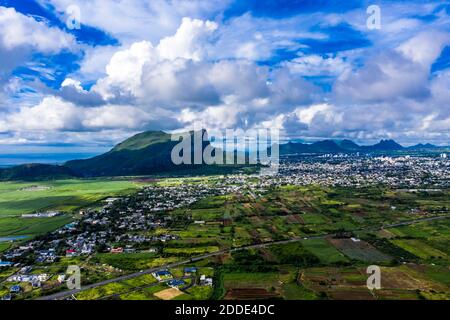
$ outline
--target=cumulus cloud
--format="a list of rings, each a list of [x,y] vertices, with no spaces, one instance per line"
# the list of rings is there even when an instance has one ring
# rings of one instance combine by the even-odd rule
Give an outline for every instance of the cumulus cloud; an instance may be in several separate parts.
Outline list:
[[[450,44],[450,39],[449,34],[432,31],[425,33],[421,33],[402,44],[394,50],[387,50],[368,59],[366,63],[361,69],[353,70],[348,70],[340,76],[335,85],[335,91],[338,97],[347,101],[350,99],[363,102],[372,101],[394,101],[399,98],[422,99],[429,95],[428,80],[431,66],[446,45]]]
[[[217,28],[217,24],[211,21],[205,21],[194,19],[194,20],[184,17],[181,24],[174,36],[164,38],[160,42],[157,49],[160,56],[166,59],[173,60],[179,58],[189,59],[195,61],[203,60],[207,44],[208,36],[214,32]]]
[[[437,31],[431,31],[427,32],[422,32],[403,43],[396,49],[412,61],[420,64],[427,68],[438,58],[445,46],[450,45],[450,33],[441,32]]]
[[[182,72],[190,62],[198,62],[203,58],[207,37],[218,27],[214,22],[185,18],[174,36],[167,37],[161,40],[158,46],[154,47],[150,41],[142,41],[134,43],[127,49],[116,52],[112,57],[106,68],[107,77],[99,80],[93,90],[99,92],[106,100],[126,96],[141,97],[148,94],[141,89],[145,83],[150,91],[149,96],[155,95],[152,89],[159,91],[163,97],[165,92],[172,91],[176,92],[176,78],[178,72]]]
[[[143,66],[148,62],[152,60],[154,49],[151,43],[143,40],[142,42],[134,43],[129,49],[118,52],[114,54],[106,68],[107,77],[99,80],[93,90],[98,92],[106,99],[112,99],[115,95],[119,96],[123,95],[136,94],[141,84],[142,70]]]
[[[75,46],[75,39],[62,31],[7,8],[0,13],[0,46],[0,86],[27,92],[36,91],[36,96],[42,97],[39,103],[21,100],[21,104],[0,104],[0,123],[2,132],[11,135],[11,141],[28,141],[34,131],[36,139],[47,140],[50,134],[61,139],[67,131],[66,139],[88,139],[90,131],[94,139],[104,140],[107,132],[115,132],[110,136],[118,139],[140,130],[186,128],[200,120],[207,128],[239,127],[243,128],[274,127],[282,129],[287,135],[315,138],[351,138],[360,140],[390,137],[411,140],[424,138],[438,141],[449,141],[449,70],[432,71],[432,67],[449,43],[448,14],[435,4],[387,4],[382,7],[382,30],[369,32],[365,24],[367,16],[365,10],[353,10],[341,14],[316,12],[282,18],[256,17],[251,12],[225,18],[221,14],[228,3],[212,1],[165,1],[39,0],[46,7],[55,9],[63,22],[66,6],[74,4],[82,7],[82,24],[98,28],[119,40],[119,46],[96,46],[82,45],[83,56],[79,70],[68,73],[60,88],[47,88],[42,82],[27,86],[21,81],[15,82],[8,78],[15,66],[22,65],[30,52],[41,52],[49,55]],[[51,68],[29,62],[28,67],[49,77],[56,77]],[[419,14],[434,15],[434,19],[422,19]],[[346,32],[350,35],[347,49]],[[10,34],[21,35],[17,40]]]
[[[121,48],[117,46],[108,45],[104,46],[88,47],[84,49],[84,55],[80,63],[80,69],[73,75],[84,81],[88,81],[92,82],[106,75],[106,67],[110,61],[112,56]]]
[[[155,48],[148,40],[132,44],[128,49],[122,50],[114,54],[106,68],[107,76],[99,80],[92,90],[101,94],[104,99],[110,101],[128,101],[147,106],[163,106],[169,109],[183,109],[187,107],[196,111],[204,110],[212,105],[227,105],[242,112],[256,112],[281,111],[285,108],[310,102],[314,87],[299,77],[294,76],[287,68],[278,68],[274,70],[251,61],[242,59],[232,60],[210,61],[207,55],[208,44],[218,26],[214,23],[185,18],[174,36],[163,38]]]
[[[60,29],[47,26],[44,22],[39,22],[32,18],[23,15],[19,13],[13,8],[0,7],[0,46],[7,50],[11,50],[20,47],[30,47],[44,53],[54,53],[66,48],[73,46],[75,42],[73,36],[67,34],[60,30]]]
[[[289,69],[292,73],[299,74],[303,76],[338,76],[342,74],[346,69],[351,68],[350,64],[346,62],[344,58],[337,56],[322,56],[313,54],[311,55],[303,55],[299,57],[284,63]]]
[[[180,21],[183,17],[188,17],[203,20],[224,10],[232,0],[170,0],[172,1],[158,0],[145,1],[139,0],[115,1],[93,0],[38,0],[45,6],[54,6],[60,14],[61,20],[65,21],[64,11],[71,5],[75,5],[81,8],[82,24],[88,25],[103,30],[118,39],[125,45],[129,45],[134,42],[145,40],[155,43],[159,40],[173,34],[175,30],[179,27]]]
[[[429,73],[428,69],[406,58],[399,53],[389,50],[368,60],[363,68],[358,70],[348,71],[341,75],[335,85],[334,89],[337,97],[345,101],[352,100],[356,102],[361,101],[383,101],[387,100],[394,101],[398,98],[404,97],[413,99],[416,98],[420,99],[425,97],[429,94],[427,86],[427,81]]]
[[[57,28],[49,26],[43,22],[40,22],[31,17],[26,16],[18,12],[13,8],[7,8],[0,6],[0,104],[0,108],[5,108],[10,95],[14,95],[24,89],[14,85],[18,83],[16,78],[10,78],[13,72],[18,66],[26,67],[31,71],[51,79],[53,78],[53,71],[47,66],[29,62],[33,53],[50,54],[54,54],[66,49],[72,49],[76,44],[74,37],[64,32]]]
[[[284,66],[274,69],[244,59],[213,61],[208,58],[208,46],[218,27],[214,22],[185,18],[173,36],[165,37],[155,46],[148,41],[137,42],[113,54],[105,69],[106,76],[98,80],[89,90],[84,88],[80,80],[68,77],[63,81],[59,90],[46,97],[37,105],[22,108],[18,111],[7,116],[1,125],[7,131],[60,131],[76,132],[121,129],[130,131],[149,128],[154,129],[174,129],[190,125],[199,120],[203,121],[209,128],[221,126],[231,127],[242,126],[250,127],[262,123],[277,114],[283,120],[283,113],[288,112],[298,106],[310,103],[317,88],[300,77],[294,75]]]
[[[12,131],[83,131],[87,130],[96,131],[102,129],[139,129],[143,127],[147,121],[153,119],[150,115],[143,111],[132,106],[112,105],[106,105],[98,107],[88,108],[81,107],[57,97],[49,96],[43,99],[38,105],[30,107],[24,107],[18,112],[7,115],[4,120],[0,120],[0,126],[3,132]]]
[[[2,121],[1,125],[2,131],[29,130],[67,130],[67,131],[80,129],[81,120],[78,108],[74,105],[54,97],[46,97],[38,105],[31,107],[22,107],[19,112],[7,116],[5,120]]]
[[[82,86],[80,81],[70,78],[66,78],[61,84],[60,92],[53,92],[56,94],[66,100],[82,106],[96,106],[101,105],[105,103],[101,95],[96,92],[85,90]]]

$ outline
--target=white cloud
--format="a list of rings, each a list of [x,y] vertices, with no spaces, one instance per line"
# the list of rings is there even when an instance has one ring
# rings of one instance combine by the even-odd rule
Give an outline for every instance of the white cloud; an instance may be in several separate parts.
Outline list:
[[[178,58],[191,59],[189,60],[198,61],[203,60],[207,44],[208,37],[218,28],[217,24],[211,21],[204,21],[196,19],[185,18],[183,18],[180,26],[174,36],[164,38],[160,42],[157,48],[160,56],[164,59],[174,60]]]
[[[337,76],[343,73],[347,69],[351,67],[342,57],[336,56],[337,57],[316,55],[304,55],[284,63],[289,69],[293,73],[298,74],[302,76]]]
[[[155,54],[152,44],[146,41],[141,41],[143,42],[134,43],[129,49],[117,52],[113,55],[109,63],[106,68],[107,77],[99,80],[94,88],[94,91],[98,92],[106,99],[110,99],[114,97],[114,90],[118,89],[118,95],[136,94],[141,84],[142,70],[145,63],[150,62]]]
[[[76,130],[80,129],[81,119],[81,115],[78,108],[73,104],[66,102],[61,99],[54,97],[45,97],[40,104],[32,107],[22,107],[19,112],[8,115],[1,125],[2,128],[12,131],[39,130]]]
[[[424,32],[420,33],[407,41],[398,47],[397,50],[414,62],[421,64],[428,68],[438,58],[442,51],[444,47],[450,44],[450,33],[439,32],[433,31],[435,32]]]
[[[11,103],[11,99],[16,99],[13,104],[13,108],[17,102],[24,105],[30,97],[31,93],[25,89],[30,88],[15,77],[12,77],[12,73],[17,67],[21,66],[49,80],[54,80],[54,71],[51,66],[44,64],[31,61],[33,53],[54,54],[66,49],[72,50],[77,46],[74,37],[54,27],[50,27],[43,22],[36,21],[34,18],[23,15],[12,8],[7,8],[0,6],[0,109],[8,108]],[[17,96],[23,97],[18,101]],[[39,96],[40,92],[34,95]]]
[[[274,109],[309,102],[313,86],[293,75],[285,68],[272,71],[268,68],[247,60],[236,60],[208,61],[207,56],[207,49],[214,32],[218,27],[214,22],[184,19],[175,35],[162,39],[155,48],[149,41],[136,42],[128,48],[115,53],[106,68],[107,76],[99,80],[93,87],[93,91],[101,94],[104,99],[113,102],[137,103],[143,106],[163,106],[172,110],[189,107],[204,109],[212,105],[228,104],[244,105],[249,108],[266,106]]]
[[[77,91],[82,92],[87,92],[82,88],[81,83],[81,82],[70,78],[66,78],[61,84],[61,88],[68,87],[74,87]]]
[[[100,129],[100,130],[121,128],[122,129],[141,129],[148,121],[152,120],[152,117],[144,111],[132,106],[107,105],[96,108],[86,109],[84,118],[82,122],[82,126],[87,129],[94,130]]]
[[[294,112],[297,116],[300,122],[302,122],[306,124],[311,125],[311,124],[316,116],[317,115],[325,115],[328,119],[333,113],[332,106],[328,104],[316,104],[318,105],[313,105],[307,108],[299,108],[294,111]]]
[[[220,12],[229,4],[231,0],[173,0],[169,1],[161,0],[138,0],[116,1],[94,0],[38,0],[44,5],[49,5],[54,6],[61,15],[61,20],[65,21],[64,13],[67,7],[71,5],[77,5],[81,10],[81,23],[100,29],[110,34],[119,40],[123,45],[129,45],[134,42],[145,40],[155,43],[161,39],[172,34],[178,27],[183,17],[189,17],[203,20]]]
[[[175,35],[162,39],[156,48],[148,41],[135,42],[127,49],[116,52],[112,57],[106,68],[107,77],[100,79],[94,87],[94,91],[99,92],[106,100],[130,95],[146,99],[155,95],[162,97],[169,95],[176,95],[178,87],[177,73],[189,67],[188,61],[198,62],[203,58],[208,36],[218,27],[214,22],[185,18]],[[186,92],[178,92],[178,94],[186,94]],[[191,82],[191,79],[185,79]]]
[[[31,107],[23,107],[17,112],[5,116],[4,120],[0,120],[0,126],[3,132],[10,131],[16,132],[33,131],[44,131],[48,132],[55,131],[92,131],[114,129],[141,129],[148,121],[153,120],[151,116],[145,112],[133,106],[113,105],[106,105],[98,107],[89,108],[81,107],[57,97],[49,96],[43,99],[39,104]]]
[[[445,45],[450,43],[450,39],[448,35],[440,32],[430,31],[425,33],[421,33],[413,37],[402,44],[394,50],[387,50],[377,55],[368,58],[365,65],[361,68],[353,71],[348,70],[341,75],[335,85],[335,91],[339,98],[346,101],[352,99],[356,102],[361,101],[365,102],[370,101],[393,101],[404,98],[422,100],[429,96],[429,80],[430,69],[432,64],[440,54]]]
[[[191,126],[198,122],[202,124],[203,128],[211,129],[215,129],[234,128],[237,121],[237,117],[242,110],[237,106],[229,105],[221,105],[219,106],[212,106],[208,107],[200,112],[193,111],[188,109],[183,109],[181,113],[178,117],[179,121],[187,126]]]
[[[84,80],[96,80],[102,77],[106,74],[106,67],[115,53],[120,50],[120,47],[107,45],[109,46],[103,46],[89,47],[85,48],[84,52],[84,56],[80,64],[80,70],[76,72],[76,76]]]
[[[11,50],[19,47],[32,48],[40,52],[53,53],[57,52],[65,48],[71,48],[75,43],[73,36],[67,34],[57,28],[47,26],[44,22],[39,22],[32,18],[16,12],[14,8],[10,8],[0,7],[0,43],[3,48],[7,50]]]
[[[282,128],[287,132],[309,137],[345,137],[359,139],[373,139],[389,137],[448,139],[450,73],[430,74],[431,66],[449,40],[445,25],[449,15],[440,12],[440,18],[430,22],[418,18],[418,13],[431,14],[436,5],[382,6],[382,30],[372,32],[367,30],[365,9],[337,15],[330,15],[322,12],[279,19],[255,17],[250,13],[224,20],[220,13],[226,5],[216,1],[166,1],[40,0],[41,4],[54,4],[63,21],[63,12],[68,5],[79,5],[82,10],[82,23],[99,28],[120,40],[120,46],[82,46],[84,56],[80,70],[67,76],[60,89],[39,88],[39,95],[47,96],[38,103],[18,105],[0,116],[1,130],[14,132],[14,138],[29,142],[29,132],[36,132],[36,138],[61,137],[68,131],[65,139],[87,139],[89,131],[94,139],[105,139],[105,132],[116,132],[115,138],[127,136],[126,132],[150,129],[173,129],[189,125],[198,120],[203,120],[208,128],[264,126]],[[74,46],[74,39],[63,32],[15,12],[5,14],[15,27],[7,31],[0,29],[0,84],[20,90],[24,84],[17,85],[7,79],[13,67],[24,63],[26,54],[34,50],[50,54]],[[373,43],[369,47],[336,53],[316,53],[312,40],[333,42],[333,31],[320,32],[349,22]],[[302,77],[326,77],[333,87],[329,94]],[[26,65],[49,77],[54,76],[45,66],[34,64]],[[284,55],[291,56],[300,49],[311,53],[297,54],[295,58],[276,63]],[[21,35],[18,39],[10,37],[14,33]],[[87,84],[95,83],[90,90]],[[22,31],[31,27],[30,32]],[[1,112],[6,106],[0,105]]]

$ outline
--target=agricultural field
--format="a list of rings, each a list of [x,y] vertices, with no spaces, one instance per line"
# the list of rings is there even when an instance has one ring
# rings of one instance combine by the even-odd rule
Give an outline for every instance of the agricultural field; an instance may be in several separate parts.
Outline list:
[[[184,294],[183,292],[175,288],[169,288],[158,292],[154,294],[158,299],[163,300],[171,300],[176,298]]]
[[[448,258],[446,254],[439,250],[434,248],[422,241],[414,239],[400,239],[396,240],[391,240],[394,244],[408,251],[422,259],[426,260],[443,259],[447,260]]]
[[[10,244],[8,243],[0,243],[0,253],[4,251],[5,251],[10,248]]]
[[[93,262],[96,263],[109,265],[113,267],[121,270],[130,271],[136,271],[150,268],[175,262],[180,260],[181,258],[175,256],[166,258],[158,256],[153,253],[125,253],[117,254],[105,253],[101,253],[93,256]]]
[[[226,273],[223,277],[223,284],[226,290],[225,299],[233,300],[248,299],[264,299],[277,297],[281,295],[283,280],[288,278],[290,274],[284,275],[277,273]]]
[[[381,252],[371,245],[363,240],[353,238],[351,239],[329,239],[330,243],[340,251],[351,259],[357,260],[365,262],[384,262],[388,261],[392,259],[391,257]]]
[[[74,179],[72,180],[66,180],[46,181],[29,183],[27,182],[0,182],[0,237],[22,235],[27,235],[31,237],[37,235],[52,231],[70,222],[73,218],[72,213],[76,213],[77,209],[92,205],[102,199],[118,195],[132,192],[141,186],[139,182],[124,180],[112,180],[104,179],[82,180]],[[21,218],[20,215],[24,214],[49,211],[49,210],[60,211],[66,213],[64,216],[49,218]]]
[[[29,239],[34,236],[47,233],[52,231],[67,224],[73,220],[73,215],[65,214],[60,216],[49,218],[26,218],[14,217],[0,218],[0,237],[8,237],[20,239],[22,235]]]
[[[388,229],[388,231],[393,235],[388,239],[391,243],[408,252],[422,262],[427,262],[446,266],[450,265],[450,249],[448,245],[450,242],[450,222],[448,218],[444,220],[436,221],[431,221],[427,223],[420,223],[412,225]]]
[[[16,216],[25,213],[29,213],[46,210],[59,210],[68,212],[102,199],[137,189],[139,185],[135,182],[126,180],[109,180],[105,179],[81,180],[74,179],[72,180],[62,180],[28,183],[22,182],[0,182],[0,216]]]
[[[86,256],[72,257],[61,257],[46,270],[44,265],[35,266],[35,272],[51,271],[53,279],[69,265],[80,265],[84,283],[89,284],[143,270],[162,267],[209,253],[226,252],[197,261],[189,261],[200,270],[192,277],[187,277],[182,268],[168,268],[174,279],[182,279],[186,283],[178,289],[170,288],[167,282],[157,282],[152,275],[139,275],[131,279],[108,284],[78,293],[75,299],[172,300],[190,300],[223,299],[233,300],[252,299],[449,299],[450,219],[421,220],[409,225],[397,225],[398,222],[434,218],[443,214],[450,205],[445,192],[427,193],[414,193],[381,187],[351,189],[313,186],[280,186],[256,197],[246,191],[204,198],[189,206],[158,213],[159,220],[168,217],[169,223],[137,231],[126,231],[133,235],[151,237],[170,234],[175,237],[171,240],[138,244],[134,253],[107,253],[109,249]],[[203,183],[215,184],[214,180],[187,178],[137,179],[133,181],[84,180],[47,182],[47,188],[30,184],[16,184],[10,187],[10,193],[26,193],[30,212],[47,209],[63,210],[66,214],[50,219],[19,219],[12,209],[0,219],[0,236],[32,236],[51,231],[79,217],[74,212],[83,207],[99,205],[103,198],[132,192],[145,183],[167,187]],[[370,291],[366,285],[367,275],[366,268],[373,264],[380,265],[382,272],[382,290]],[[26,286],[25,298],[37,297],[46,291]],[[213,286],[199,284],[201,273],[213,279]],[[7,207],[7,197],[0,192],[0,206]],[[54,201],[59,195],[73,199],[65,203]],[[113,239],[113,247],[125,247],[126,243]],[[0,242],[0,252],[15,244]],[[62,289],[50,287],[49,293]],[[43,198],[32,198],[42,192]],[[150,247],[157,250],[149,252]]]
[[[322,263],[327,264],[332,264],[339,263],[348,262],[349,260],[345,255],[332,246],[330,242],[325,239],[310,239],[302,241],[302,245],[309,251],[314,255],[318,257]]]
[[[429,277],[426,273],[420,272],[417,265],[403,265],[396,267],[382,267],[381,274],[381,290],[367,290],[366,283],[367,276],[364,268],[353,267],[335,268],[326,267],[305,269],[301,271],[300,281],[304,287],[314,292],[315,294],[324,298],[341,300],[356,299],[372,300],[375,299],[385,300],[396,299],[415,300],[420,299],[449,299],[450,289],[446,284]]]

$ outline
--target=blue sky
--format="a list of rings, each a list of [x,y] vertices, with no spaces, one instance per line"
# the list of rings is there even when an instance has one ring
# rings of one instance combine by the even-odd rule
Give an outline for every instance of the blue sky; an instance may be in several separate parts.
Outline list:
[[[100,152],[134,133],[146,130],[170,130],[190,129],[197,120],[210,129],[277,127],[285,138],[308,140],[349,138],[364,144],[391,137],[405,144],[420,142],[450,145],[450,1],[281,0],[277,1],[199,0],[140,0],[118,1],[89,0],[0,0],[0,153],[23,152]],[[378,29],[368,28],[369,5],[377,5],[380,10],[380,24]],[[68,28],[68,8],[80,10],[80,29]]]

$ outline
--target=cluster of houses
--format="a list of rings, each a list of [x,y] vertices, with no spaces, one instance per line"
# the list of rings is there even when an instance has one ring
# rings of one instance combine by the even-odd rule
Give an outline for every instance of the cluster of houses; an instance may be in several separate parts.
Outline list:
[[[21,268],[18,272],[8,277],[5,282],[13,284],[9,288],[9,293],[3,296],[0,300],[12,300],[13,296],[17,295],[23,292],[24,290],[22,286],[26,283],[30,285],[34,289],[41,288],[44,283],[50,280],[52,276],[46,273],[36,274],[31,274],[32,266],[26,266]],[[66,275],[61,274],[56,277],[59,284],[65,283],[66,279]]]
[[[50,218],[62,215],[62,213],[58,211],[48,211],[50,212],[46,212],[27,214],[22,214],[21,217],[24,218]]]
[[[10,276],[6,281],[9,282],[25,283],[29,283],[31,284],[33,288],[39,288],[41,287],[41,283],[46,281],[48,280],[50,276],[48,274],[44,273],[45,274],[36,274],[38,275],[30,274],[18,274]]]
[[[9,261],[1,261],[0,259],[0,268],[6,268],[10,267],[14,265],[14,263]]]
[[[160,282],[168,280],[173,279],[173,275],[167,270],[158,270],[160,271],[153,272],[152,275],[156,280]]]
[[[70,257],[95,254],[102,247],[102,252],[109,251],[113,253],[119,253],[126,252],[130,253],[154,249],[154,243],[179,239],[178,236],[168,233],[149,236],[145,235],[146,231],[156,228],[165,228],[173,218],[163,212],[187,206],[207,196],[228,194],[238,189],[238,184],[225,182],[213,187],[203,184],[185,184],[165,187],[153,186],[145,187],[138,193],[132,196],[119,198],[109,198],[104,201],[104,206],[99,210],[84,209],[80,210],[81,219],[68,224],[47,236],[46,241],[30,241],[25,245],[11,249],[3,255],[4,262],[0,264],[0,268],[9,266],[32,254],[35,259],[36,263],[51,263],[62,256]],[[24,215],[24,217],[51,217],[61,214],[57,212],[47,212]],[[139,245],[139,251],[134,247]]]
[[[179,288],[183,287],[187,284],[183,279],[196,277],[198,269],[195,267],[185,267],[184,270],[184,275],[182,279],[175,279],[171,273],[167,270],[160,270],[152,273],[153,276],[157,281],[166,283],[170,287],[179,289]],[[199,281],[200,286],[213,286],[213,279],[208,277],[205,275],[200,275]]]
[[[12,249],[3,254],[3,258],[7,260],[15,260],[29,253],[34,253],[35,249],[40,247],[43,243],[43,241],[31,241],[26,244]]]
[[[266,178],[272,186],[281,185],[302,185],[317,184],[329,186],[358,186],[382,184],[397,187],[432,186],[442,188],[450,187],[450,162],[447,158],[431,157],[413,157],[409,156],[393,157],[363,157],[351,156],[338,158],[334,157],[324,157],[312,156],[305,157],[300,160],[295,158],[286,160],[281,163],[278,175]]]
[[[180,239],[174,234],[166,233],[148,236],[144,233],[152,228],[165,227],[171,222],[171,217],[161,212],[187,206],[207,196],[227,194],[238,190],[240,182],[245,176],[230,176],[220,181],[213,187],[205,185],[193,185],[189,184],[172,187],[146,187],[137,194],[132,196],[121,198],[109,198],[105,201],[105,205],[99,210],[84,209],[80,211],[81,219],[68,224],[57,230],[47,235],[45,239],[30,241],[3,254],[0,264],[1,268],[11,267],[30,260],[26,257],[33,257],[36,263],[52,263],[62,256],[71,257],[95,254],[101,246],[103,251],[114,253],[157,252],[155,244]],[[31,275],[23,272],[10,278],[9,281],[18,283],[25,282],[31,283],[33,287],[40,287],[41,283],[45,281],[45,275]],[[174,287],[181,287],[185,285],[183,279],[174,279],[168,271],[162,271],[153,275],[159,280],[165,280],[171,281],[168,285]],[[213,280],[203,276],[199,278],[202,285],[211,285]],[[11,293],[16,294],[20,292],[20,285],[14,285]],[[186,275],[196,273],[196,269],[185,269]],[[49,212],[48,216],[57,215],[57,212]],[[45,214],[33,214],[43,217]]]

